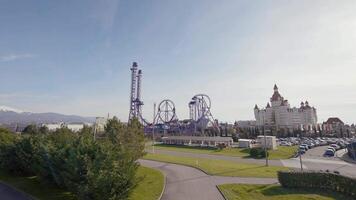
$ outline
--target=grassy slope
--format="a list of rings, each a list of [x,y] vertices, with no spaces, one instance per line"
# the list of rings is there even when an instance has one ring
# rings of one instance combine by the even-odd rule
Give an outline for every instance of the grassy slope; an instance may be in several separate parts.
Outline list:
[[[239,163],[230,161],[220,160],[205,159],[201,158],[183,157],[173,156],[162,154],[148,154],[143,158],[146,159],[167,162],[186,165],[196,167],[201,169],[210,174],[215,175],[226,176],[249,177],[277,177],[277,171],[282,170],[287,170],[289,168],[272,166],[266,167],[262,165],[251,164]]]
[[[183,152],[198,153],[204,154],[221,155],[229,156],[244,157],[248,157],[249,155],[249,149],[233,148],[226,148],[221,150],[213,148],[192,147],[186,146],[168,145],[158,144],[160,145],[155,145],[154,149],[159,149],[166,150]],[[297,150],[297,146],[285,147],[287,146],[279,146],[277,150],[270,150],[269,153],[269,158],[272,159],[286,159],[290,158],[294,155]],[[152,149],[152,146],[147,146],[147,148]]]
[[[323,191],[323,192],[315,190],[295,189],[287,189],[282,187],[278,185],[256,185],[234,184],[227,184],[218,186],[219,188],[224,194],[228,200],[351,200],[351,198],[335,193]]]
[[[23,177],[10,175],[6,173],[2,170],[0,170],[0,180],[18,189],[19,190],[29,194],[34,197],[43,200],[76,200],[77,198],[71,193],[52,185],[46,184],[41,183],[35,176],[27,177]],[[160,195],[162,191],[164,182],[164,176],[159,171],[141,166],[138,170],[137,176],[144,178],[143,179],[130,195],[130,200],[156,200]]]
[[[158,199],[163,189],[164,183],[164,177],[162,173],[157,170],[141,166],[138,171],[137,175],[143,178],[142,182],[136,187],[130,195],[129,200],[154,200]]]

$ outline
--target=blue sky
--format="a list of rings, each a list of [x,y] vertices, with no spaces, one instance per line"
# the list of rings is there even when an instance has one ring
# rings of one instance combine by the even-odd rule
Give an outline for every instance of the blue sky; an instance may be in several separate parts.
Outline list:
[[[129,101],[130,67],[133,61],[137,61],[144,74],[143,83],[144,116],[150,120],[152,115],[153,103],[168,98],[175,102],[178,115],[181,119],[188,117],[188,103],[191,97],[199,93],[208,94],[212,99],[212,114],[221,121],[253,119],[253,108],[256,103],[262,107],[269,101],[274,83],[278,85],[281,93],[294,106],[298,106],[301,100],[307,100],[318,109],[319,123],[331,116],[337,116],[350,124],[356,121],[356,2],[351,0],[347,1],[317,1],[301,0],[289,1],[181,0],[177,1],[169,0],[152,1],[144,0],[116,1],[112,0],[54,1],[34,1],[0,0],[0,104],[34,112],[56,112],[89,116],[105,116],[108,112],[117,116],[123,120],[127,120]]]

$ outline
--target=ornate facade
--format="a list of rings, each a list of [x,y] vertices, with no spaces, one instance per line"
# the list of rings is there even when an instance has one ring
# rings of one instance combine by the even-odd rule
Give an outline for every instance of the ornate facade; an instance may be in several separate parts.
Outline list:
[[[302,102],[299,108],[295,107],[292,108],[288,102],[288,100],[284,99],[279,92],[276,84],[274,87],[274,92],[270,100],[265,108],[261,109],[255,104],[254,113],[256,120],[256,125],[259,126],[265,125],[268,126],[275,127],[278,129],[305,129],[310,130],[315,127],[317,127],[317,115],[316,108],[310,106],[308,101]]]

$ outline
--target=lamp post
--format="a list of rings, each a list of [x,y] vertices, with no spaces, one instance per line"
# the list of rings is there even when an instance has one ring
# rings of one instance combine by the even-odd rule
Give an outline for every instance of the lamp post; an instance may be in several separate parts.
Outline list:
[[[94,124],[93,135],[93,139],[95,142],[96,138],[97,124],[95,121]]]
[[[266,163],[265,165],[267,166],[269,165],[268,162],[268,156],[267,147],[267,143],[265,129],[265,117],[263,114],[263,124],[262,129],[264,137],[264,149],[265,153]]]
[[[156,112],[155,114],[156,110],[156,103],[154,103],[153,118],[152,126],[153,124],[152,133],[152,144],[153,142],[152,147],[152,152],[155,153],[154,144],[155,146],[155,134],[154,136],[155,130],[155,118]]]
[[[302,156],[300,148],[299,149],[298,151],[299,155],[300,163],[301,170],[303,173],[303,165],[302,160]],[[300,138],[300,143],[301,141],[301,136],[299,136]]]

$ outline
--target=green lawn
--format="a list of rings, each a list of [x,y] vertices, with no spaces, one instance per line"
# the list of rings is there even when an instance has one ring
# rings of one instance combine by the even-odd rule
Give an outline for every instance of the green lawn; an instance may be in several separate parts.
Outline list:
[[[153,147],[156,149],[184,152],[194,153],[207,154],[218,155],[233,156],[240,157],[244,157],[248,158],[249,156],[249,149],[243,148],[227,148],[221,149],[202,147],[193,147],[187,146],[171,145],[157,144]],[[269,150],[269,159],[286,159],[290,158],[295,154],[297,150],[297,146],[278,146],[278,150]],[[146,148],[151,150],[153,146],[146,146]]]
[[[276,150],[269,150],[269,159],[288,159],[294,156],[298,149],[298,146],[278,146],[278,149]]]
[[[41,183],[36,176],[25,177],[23,176],[16,176],[10,175],[2,170],[0,170],[0,180],[38,199],[43,200],[77,200],[76,196],[65,190],[59,188],[53,185]],[[160,195],[162,191],[164,183],[164,177],[161,172],[156,170],[140,166],[137,173],[137,176],[142,178],[142,180],[139,184],[133,191],[130,195],[129,200],[156,200]]]
[[[352,198],[336,193],[324,191],[320,191],[313,189],[314,190],[302,189],[290,189],[284,188],[278,185],[256,185],[234,184],[226,184],[224,185],[220,185],[218,186],[228,200],[352,200]]]
[[[148,154],[144,156],[144,159],[173,163],[186,165],[199,168],[211,175],[229,176],[244,177],[277,177],[277,171],[282,170],[288,170],[288,168],[284,167],[271,166],[267,167],[263,165],[252,164],[248,164],[235,162],[222,160],[216,160],[200,158],[185,157],[181,157],[162,154]]]
[[[138,185],[130,195],[129,200],[154,200],[158,199],[163,189],[164,183],[164,177],[162,173],[157,170],[141,166],[138,171],[137,176],[143,178],[142,182]]]
[[[18,189],[19,190],[31,195],[32,196],[38,198],[36,199],[49,200],[64,200],[62,199],[70,200],[74,200],[76,199],[75,195],[74,195],[69,192],[59,188],[53,185],[41,183],[37,177],[35,176],[30,176],[26,177],[22,176],[16,176],[10,175],[2,170],[0,168],[0,181],[4,182]]]

